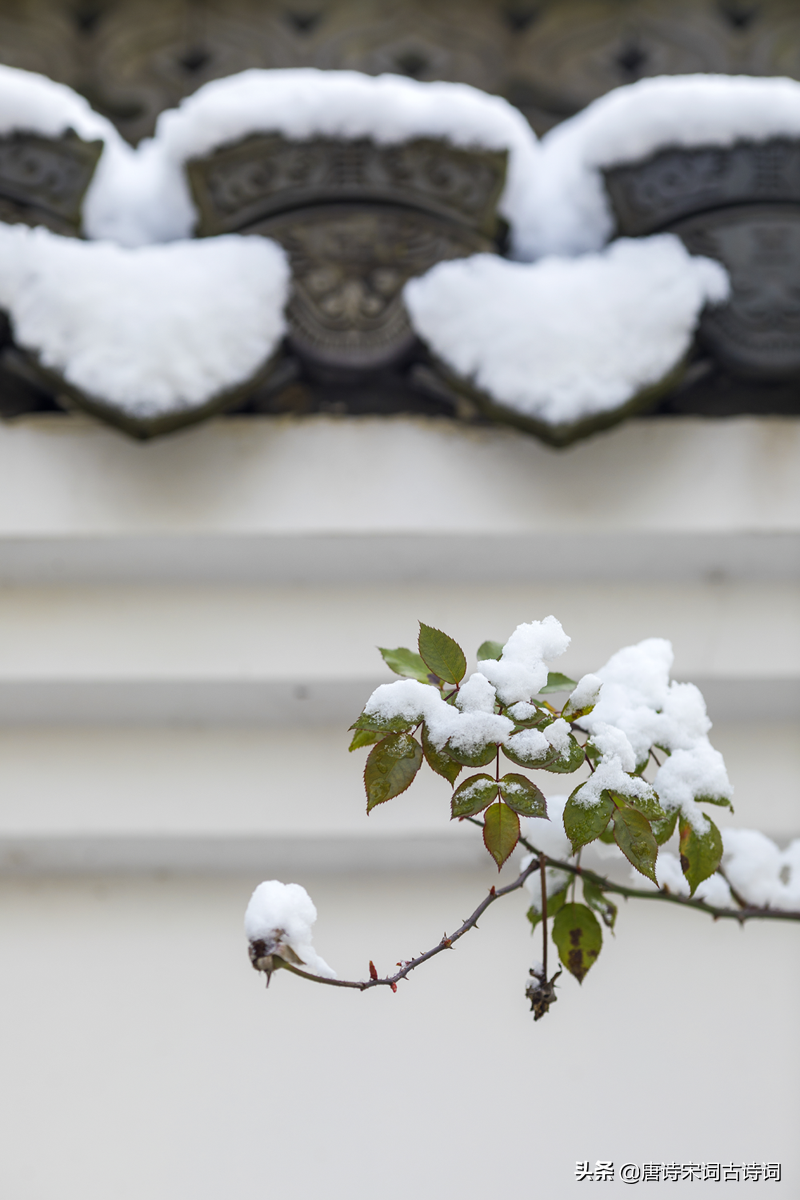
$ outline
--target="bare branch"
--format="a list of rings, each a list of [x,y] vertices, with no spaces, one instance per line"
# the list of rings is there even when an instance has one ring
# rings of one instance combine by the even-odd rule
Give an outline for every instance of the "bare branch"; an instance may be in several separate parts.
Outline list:
[[[282,961],[281,968],[308,980],[330,986],[349,988],[364,991],[374,987],[389,986],[395,992],[397,983],[408,976],[417,967],[444,951],[452,948],[455,943],[468,932],[477,926],[478,920],[495,901],[520,889],[531,874],[539,869],[539,862],[536,856],[512,883],[501,889],[491,888],[488,894],[474,911],[452,935],[445,935],[435,947],[417,957],[400,964],[400,969],[393,975],[380,978],[357,981],[351,981],[327,978],[306,972],[291,964]]]
[[[734,909],[715,906],[699,899],[673,894],[665,888],[650,890],[635,888],[613,882],[606,877],[574,863],[557,860],[543,854],[524,837],[520,837],[520,842],[533,856],[532,860],[512,883],[500,889],[492,887],[487,895],[474,911],[451,936],[446,934],[436,946],[414,958],[398,964],[400,969],[393,975],[357,981],[333,979],[313,974],[285,961],[280,963],[280,967],[302,978],[328,986],[353,989],[364,991],[377,987],[389,987],[395,992],[397,983],[406,978],[419,966],[446,950],[451,949],[458,940],[477,926],[478,920],[495,901],[520,889],[531,874],[541,870],[543,875],[545,863],[595,884],[601,891],[630,898],[664,902],[704,912],[716,919],[734,919],[742,924],[749,920],[758,919],[800,922],[800,911],[749,906],[734,892],[734,899],[742,906]],[[466,817],[473,824],[482,828],[483,822],[476,817]],[[544,924],[546,930],[546,896],[543,896]]]
[[[693,897],[685,897],[669,892],[666,888],[651,890],[633,888],[613,882],[606,877],[590,870],[568,862],[558,861],[548,857],[548,863],[553,867],[590,881],[603,891],[629,898],[663,901],[687,908],[693,908],[706,913],[717,919],[734,919],[742,923],[754,919],[782,920],[800,922],[800,911],[760,907],[748,905],[731,889],[735,899],[743,907],[727,908],[714,906]],[[520,836],[520,843],[534,855],[541,853],[526,839]],[[482,824],[473,818],[466,818],[476,824]]]

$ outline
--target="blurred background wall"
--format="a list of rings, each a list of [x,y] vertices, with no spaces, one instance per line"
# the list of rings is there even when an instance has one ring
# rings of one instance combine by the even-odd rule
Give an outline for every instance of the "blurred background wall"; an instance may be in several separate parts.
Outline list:
[[[498,904],[455,953],[425,968],[396,995],[339,993],[278,976],[267,995],[248,964],[240,920],[253,886],[271,876],[305,883],[320,910],[316,946],[340,974],[355,978],[426,948],[463,919],[497,876],[470,830],[448,828],[448,787],[432,776],[367,820],[360,779],[364,754],[347,755],[347,727],[374,686],[390,678],[374,647],[414,644],[417,618],[445,628],[469,650],[553,611],[574,639],[562,668],[574,675],[598,667],[618,647],[653,634],[674,640],[677,676],[701,686],[737,792],[734,824],[760,828],[782,843],[800,833],[796,727],[800,704],[800,429],[792,417],[651,417],[557,453],[516,432],[421,416],[228,417],[150,445],[133,444],[81,417],[39,413],[0,428],[0,847],[3,943],[2,1194],[18,1200],[211,1200],[223,1195],[484,1197],[488,1194],[572,1195],[576,1160],[784,1162],[783,1195],[798,1194],[797,994],[800,977],[796,927],[716,927],[704,916],[627,905],[584,987],[563,979],[556,1008],[534,1028],[522,991],[539,948],[528,935],[522,896]],[[135,140],[151,131],[155,114],[209,78],[253,66],[318,65],[466,80],[517,102],[540,132],[610,88],[643,75],[699,70],[798,75],[800,16],[792,3],[297,4],[20,3],[0,8],[0,60],[70,82]]]

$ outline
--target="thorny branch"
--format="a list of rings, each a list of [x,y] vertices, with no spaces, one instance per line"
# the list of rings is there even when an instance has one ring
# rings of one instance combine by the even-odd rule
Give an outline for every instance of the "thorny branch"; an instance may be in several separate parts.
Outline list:
[[[736,919],[741,923],[753,919],[800,921],[800,911],[758,907],[745,904],[732,888],[732,895],[741,905],[738,909],[714,906],[696,898],[677,895],[664,888],[652,890],[634,888],[612,882],[606,877],[579,865],[548,858],[548,865],[594,883],[600,890],[630,898],[662,901],[705,912],[715,919]],[[520,843],[533,854],[540,854],[524,837],[520,837]],[[718,872],[725,878],[723,871]]]
[[[732,894],[740,905],[736,908],[717,907],[697,898],[680,896],[672,893],[666,888],[651,890],[640,889],[613,882],[606,877],[579,865],[554,859],[537,850],[526,838],[520,837],[519,842],[535,857],[512,883],[500,889],[492,888],[475,910],[452,935],[445,935],[436,946],[412,959],[398,964],[400,969],[393,975],[365,980],[353,981],[328,978],[309,973],[287,962],[281,962],[281,968],[301,977],[324,985],[364,991],[375,987],[388,986],[394,991],[398,982],[408,977],[418,966],[452,947],[464,934],[477,927],[478,920],[495,901],[520,889],[531,874],[544,869],[545,864],[587,880],[597,886],[601,891],[629,898],[660,901],[698,910],[718,919],[735,919],[742,924],[751,919],[782,920],[800,922],[800,911],[756,907],[745,904],[733,889]],[[466,817],[469,822],[482,828],[484,823],[475,817]]]
[[[487,895],[474,911],[452,935],[445,934],[437,946],[411,960],[398,964],[400,968],[394,975],[360,981],[350,981],[327,978],[306,972],[291,964],[282,961],[281,967],[299,976],[325,985],[355,989],[363,991],[380,986],[389,986],[395,992],[397,983],[408,976],[414,969],[443,951],[450,949],[465,934],[477,926],[478,920],[495,901],[521,888],[529,876],[539,869],[539,860],[535,858],[512,883],[501,889],[491,888]]]

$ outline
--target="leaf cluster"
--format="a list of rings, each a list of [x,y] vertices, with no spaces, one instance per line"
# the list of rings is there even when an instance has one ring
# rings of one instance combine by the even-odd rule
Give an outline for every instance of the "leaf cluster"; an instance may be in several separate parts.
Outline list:
[[[502,740],[469,745],[436,744],[424,718],[380,717],[363,712],[354,724],[351,750],[370,745],[364,776],[368,812],[408,789],[424,762],[451,785],[451,820],[473,819],[482,814],[483,842],[499,871],[520,841],[520,817],[548,818],[546,799],[539,787],[521,771],[502,771],[503,758],[518,768],[570,774],[587,765],[593,773],[602,758],[599,751],[581,730],[580,721],[592,711],[591,704],[578,708],[568,698],[560,710],[548,697],[575,689],[575,680],[553,671],[537,695],[531,697],[525,718],[516,717],[497,699],[493,710],[513,721],[513,734]],[[643,776],[651,758],[656,761],[654,749],[615,790],[604,790],[589,804],[581,794],[583,783],[574,789],[564,809],[564,826],[575,854],[596,840],[615,844],[636,870],[656,884],[655,865],[659,847],[679,831],[681,865],[693,896],[698,885],[718,870],[723,852],[719,828],[706,816],[690,821],[676,810],[667,811]],[[446,703],[455,705],[468,668],[464,649],[445,632],[420,622],[417,650],[380,648],[383,659],[395,674],[435,688]],[[602,938],[595,914],[616,916],[615,906],[590,886],[584,889],[584,905],[569,904],[569,920],[580,920],[580,947],[568,943],[578,930],[561,918],[553,930],[565,967],[582,979],[599,949]],[[560,717],[570,725],[567,750],[530,751],[512,735],[533,729],[543,732]],[[503,648],[500,642],[484,641],[476,652],[479,661],[502,658]],[[557,890],[549,902],[548,917],[559,918],[566,894]],[[462,778],[464,767],[478,772]]]
[[[496,741],[486,741],[465,749],[448,741],[443,747],[435,743],[424,719],[382,718],[365,712],[353,723],[350,750],[371,746],[364,773],[368,812],[405,791],[413,781],[424,760],[432,770],[452,784],[451,819],[462,819],[483,813],[484,845],[500,870],[519,842],[521,817],[548,817],[544,794],[527,776],[517,772],[501,772],[501,754],[516,766],[561,773],[577,771],[585,762],[585,750],[571,733],[567,753],[554,749],[535,757]],[[455,705],[468,664],[462,647],[446,633],[420,622],[417,652],[404,647],[380,650],[385,662],[397,675],[434,687],[446,703]],[[543,698],[548,694],[573,690],[576,682],[559,673],[550,673],[544,687],[532,701],[535,712],[524,719],[514,720],[498,700],[493,710],[512,719],[515,734],[531,729],[544,730],[563,714]],[[478,661],[502,656],[502,644],[488,640],[478,648]],[[474,773],[455,786],[463,769],[485,767],[494,764],[494,774]]]
[[[653,788],[646,796],[603,790],[598,802],[590,805],[581,802],[581,784],[570,796],[564,810],[564,828],[571,841],[574,854],[597,839],[611,845],[615,843],[635,869],[658,885],[655,869],[659,846],[667,842],[679,828],[681,865],[693,896],[698,885],[717,871],[721,861],[723,849],[720,830],[708,816],[701,814],[702,825],[699,829],[677,810],[664,811]],[[714,803],[729,803],[714,799]]]

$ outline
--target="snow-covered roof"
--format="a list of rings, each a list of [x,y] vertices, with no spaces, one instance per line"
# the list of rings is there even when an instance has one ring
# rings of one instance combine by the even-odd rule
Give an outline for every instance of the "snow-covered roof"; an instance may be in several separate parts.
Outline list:
[[[55,235],[43,228],[0,225],[0,305],[10,313],[15,340],[43,366],[88,395],[140,420],[202,407],[214,397],[251,379],[272,355],[285,331],[284,309],[290,272],[283,250],[268,239],[231,236],[131,250],[108,243],[88,243]]]
[[[651,79],[612,92],[538,142],[521,113],[505,101],[462,84],[426,83],[390,75],[373,77],[351,71],[255,70],[211,82],[159,119],[155,136],[134,150],[122,142],[114,127],[67,87],[26,72],[0,66],[0,131],[28,130],[55,137],[72,128],[83,138],[103,138],[105,147],[84,203],[84,230],[95,245],[0,226],[4,258],[0,302],[10,313],[16,341],[68,384],[140,420],[201,407],[213,396],[246,382],[273,353],[283,335],[289,273],[283,252],[263,239],[224,238],[187,242],[197,220],[185,176],[185,162],[262,131],[302,140],[321,136],[393,144],[416,138],[443,138],[458,147],[509,150],[509,171],[499,210],[511,221],[513,261],[489,254],[442,263],[407,285],[406,300],[414,328],[441,363],[486,401],[487,410],[537,430],[573,427],[620,410],[668,378],[687,353],[703,307],[727,299],[729,282],[720,264],[691,256],[671,234],[602,246],[614,231],[602,169],[641,160],[666,147],[721,145],[800,134],[800,83],[789,80],[698,76]]]
[[[667,147],[730,146],[740,141],[761,141],[781,136],[800,137],[800,82],[786,78],[759,78],[744,76],[696,75],[650,78],[610,91],[572,118],[555,127],[541,140],[539,165],[528,196],[525,214],[519,213],[518,242],[522,256],[532,258],[551,253],[572,255],[599,249],[614,233],[614,219],[603,186],[602,169],[646,159]]]
[[[17,132],[33,133],[46,137],[60,137],[71,129],[83,139],[121,142],[121,137],[111,122],[93,110],[86,99],[69,87],[39,74],[0,64],[0,137]]]
[[[354,71],[326,71],[306,68],[278,70],[254,69],[208,83],[174,109],[160,114],[154,139],[141,145],[134,162],[124,165],[119,176],[107,180],[108,195],[92,215],[91,236],[111,236],[130,243],[190,236],[197,217],[185,178],[184,163],[257,133],[276,133],[300,141],[320,137],[373,140],[379,144],[394,144],[417,138],[441,138],[459,147],[509,150],[508,180],[498,208],[514,227],[524,207],[538,159],[538,140],[522,114],[506,101],[462,83],[422,82],[394,75],[370,76]],[[151,207],[150,214],[140,212],[143,203]]]
[[[553,426],[567,425],[622,406],[644,389],[657,384],[677,366],[688,350],[703,304],[723,300],[729,292],[725,269],[707,258],[691,257],[677,237],[665,234],[646,239],[620,239],[602,252],[571,259],[550,257],[533,264],[511,262],[488,254],[439,264],[426,275],[406,284],[405,298],[415,330],[447,367],[498,404],[522,416]]]

